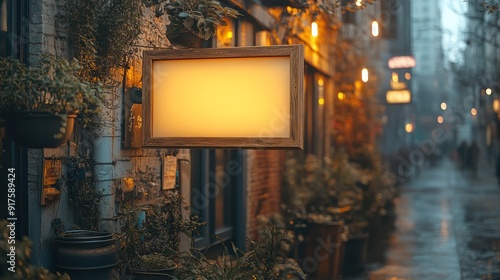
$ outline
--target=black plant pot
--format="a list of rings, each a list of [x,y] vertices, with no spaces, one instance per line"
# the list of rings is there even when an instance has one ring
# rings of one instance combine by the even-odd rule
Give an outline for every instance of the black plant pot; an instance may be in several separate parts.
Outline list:
[[[184,32],[177,35],[178,36],[172,38],[168,38],[171,43],[172,44],[177,47],[184,48],[201,48],[203,45],[203,39],[189,32]]]
[[[72,280],[103,279],[115,279],[114,276],[118,273],[116,268],[119,258],[118,245],[116,240],[111,233],[81,230],[67,231],[63,236],[58,237],[56,241],[56,266],[58,271],[68,273]]]
[[[6,132],[13,141],[29,148],[56,148],[66,143],[71,136],[73,131],[76,115],[77,114],[63,114],[57,115],[46,112],[19,112],[7,115],[5,118],[5,122]],[[55,136],[63,130],[62,137],[57,137]]]

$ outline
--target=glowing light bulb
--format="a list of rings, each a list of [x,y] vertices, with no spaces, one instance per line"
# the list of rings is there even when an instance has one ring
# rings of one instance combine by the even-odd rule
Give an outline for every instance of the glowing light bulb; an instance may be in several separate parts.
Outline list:
[[[374,20],[371,25],[372,30],[372,34],[375,38],[376,37],[379,35],[379,26],[378,21]]]
[[[311,24],[311,33],[312,37],[316,38],[319,34],[318,25],[315,20]]]
[[[413,128],[413,124],[409,123],[407,123],[405,127],[406,132],[409,133],[413,132],[414,126]]]
[[[363,82],[367,82],[369,78],[368,68],[367,70],[367,68],[363,68],[362,71],[362,80]]]
[[[486,94],[489,95],[493,94],[492,93],[492,92],[491,88],[487,88],[486,90]]]
[[[440,107],[443,111],[447,109],[447,103],[443,102],[442,102],[440,106]]]

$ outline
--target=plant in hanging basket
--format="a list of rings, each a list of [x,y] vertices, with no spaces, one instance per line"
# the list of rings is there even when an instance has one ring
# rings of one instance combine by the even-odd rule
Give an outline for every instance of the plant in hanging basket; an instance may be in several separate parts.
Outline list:
[[[40,64],[29,67],[14,58],[0,58],[0,115],[5,121],[7,131],[14,140],[29,147],[56,147],[62,144],[70,137],[76,115],[83,121],[84,126],[93,122],[100,109],[102,102],[99,96],[101,89],[99,85],[93,85],[78,78],[79,64],[75,59],[69,61],[49,55],[44,54],[40,56]],[[38,123],[46,119],[49,123]],[[23,125],[28,125],[25,131]],[[46,136],[40,135],[47,132]]]
[[[159,14],[166,13],[170,22],[167,27],[166,35],[169,40],[174,42],[178,39],[184,39],[188,34],[203,40],[208,40],[216,31],[217,26],[221,25],[224,26],[228,24],[224,19],[228,17],[235,18],[242,15],[235,10],[229,7],[225,7],[219,2],[215,0],[143,0],[147,6],[156,5],[156,10],[159,11]]]

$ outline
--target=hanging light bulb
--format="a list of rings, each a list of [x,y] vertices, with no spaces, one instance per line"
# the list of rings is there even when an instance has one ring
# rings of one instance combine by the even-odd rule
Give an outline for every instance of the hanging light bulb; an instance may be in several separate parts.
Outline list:
[[[356,0],[356,6],[361,7],[362,5],[362,0]]]
[[[313,21],[311,24],[311,33],[312,37],[316,38],[318,35],[319,34],[318,25],[316,21]]]
[[[372,29],[372,34],[375,38],[376,37],[379,35],[379,26],[378,21],[374,20],[372,23],[371,27]]]
[[[367,68],[363,68],[362,71],[362,80],[363,82],[367,82],[369,78],[369,73]]]

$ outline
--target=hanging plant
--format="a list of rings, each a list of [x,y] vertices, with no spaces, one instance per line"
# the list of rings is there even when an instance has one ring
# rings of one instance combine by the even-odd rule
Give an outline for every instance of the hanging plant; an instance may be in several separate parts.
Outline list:
[[[166,27],[166,35],[169,40],[174,43],[183,43],[189,47],[198,46],[195,41],[209,40],[216,32],[217,26],[221,25],[223,26],[227,25],[226,18],[236,18],[242,15],[235,10],[225,6],[215,0],[143,0],[146,6],[155,6],[158,16],[166,13],[170,23]]]
[[[83,66],[80,72],[80,76],[88,81],[95,82],[102,82],[105,84],[114,83],[116,70],[127,68],[129,58],[136,40],[141,31],[142,10],[143,6],[139,0],[116,0],[110,1],[88,0],[81,0],[74,2],[68,2],[66,9],[66,21],[68,25],[68,30],[74,50],[74,56],[80,63]]]

